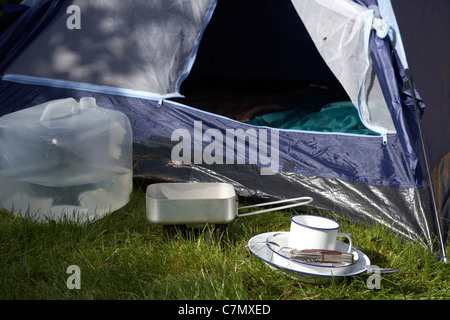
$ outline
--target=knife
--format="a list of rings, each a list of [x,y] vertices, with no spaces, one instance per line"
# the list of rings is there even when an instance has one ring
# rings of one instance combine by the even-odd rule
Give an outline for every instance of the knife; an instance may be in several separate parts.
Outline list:
[[[312,249],[308,249],[302,250],[292,249],[290,252],[290,259],[305,262],[331,263],[355,263],[353,254],[334,250]]]

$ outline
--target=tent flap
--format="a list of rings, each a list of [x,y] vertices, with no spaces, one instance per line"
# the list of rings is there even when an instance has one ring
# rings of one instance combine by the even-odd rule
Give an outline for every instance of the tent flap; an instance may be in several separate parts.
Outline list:
[[[159,95],[168,95],[179,96],[179,84],[192,65],[200,37],[210,18],[216,2],[215,0],[181,1],[170,1],[166,0],[156,1],[134,1],[132,5],[119,1],[98,1],[76,0],[63,3],[49,27],[41,32],[22,55],[13,61],[4,73],[15,74],[93,84],[149,92]],[[80,29],[69,29],[66,24],[69,16],[65,11],[70,4],[80,8]],[[139,10],[135,9],[138,4]]]
[[[361,119],[366,127],[381,134],[394,133],[395,129],[375,73],[371,65],[369,54],[369,39],[373,24],[374,12],[349,0],[335,1],[326,1],[318,0],[310,1],[292,0],[294,7],[302,20],[320,54],[336,77],[340,82],[359,111]]]

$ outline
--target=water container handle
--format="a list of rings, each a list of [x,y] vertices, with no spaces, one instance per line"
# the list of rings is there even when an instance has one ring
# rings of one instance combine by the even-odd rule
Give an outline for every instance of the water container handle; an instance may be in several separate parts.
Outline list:
[[[313,198],[309,197],[298,197],[300,198],[296,198],[281,200],[254,205],[246,206],[238,208],[238,210],[256,207],[266,206],[271,205],[290,202],[295,202],[290,204],[282,206],[266,209],[265,209],[258,211],[241,214],[237,214],[238,217],[253,215],[272,211],[280,210],[288,208],[296,207],[309,204],[313,201]]]
[[[74,114],[79,112],[80,108],[78,103],[75,99],[71,98],[61,99],[49,103],[44,110],[40,118],[40,122],[72,116]]]

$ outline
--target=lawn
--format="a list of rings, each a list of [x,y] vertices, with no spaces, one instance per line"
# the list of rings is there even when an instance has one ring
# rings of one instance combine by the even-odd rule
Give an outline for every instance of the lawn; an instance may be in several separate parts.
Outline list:
[[[367,284],[370,274],[364,274],[325,284],[311,284],[300,282],[270,268],[250,252],[246,245],[250,238],[260,233],[272,231],[289,231],[289,217],[297,212],[291,209],[238,218],[217,232],[212,226],[196,226],[192,229],[173,229],[150,223],[146,218],[145,205],[145,186],[135,185],[130,201],[125,207],[95,222],[81,226],[70,223],[46,223],[40,224],[12,215],[5,211],[0,211],[0,299],[7,300],[188,300],[338,300],[342,299],[361,300],[384,300],[405,299],[450,300],[450,266],[438,261],[421,245],[402,241],[381,225],[360,225],[336,218],[341,224],[341,232],[351,234],[354,246],[366,254],[375,266],[400,269],[398,273],[382,275],[379,288],[371,289]],[[313,212],[321,215],[332,217],[328,212]],[[73,271],[70,266],[78,266],[78,271]],[[73,287],[75,283],[79,283],[79,289]]]

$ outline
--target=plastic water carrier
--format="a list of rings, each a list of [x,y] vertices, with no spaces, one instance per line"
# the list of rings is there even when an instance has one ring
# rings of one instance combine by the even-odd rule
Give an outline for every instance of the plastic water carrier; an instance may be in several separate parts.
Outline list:
[[[124,113],[96,106],[95,98],[84,97],[78,102],[72,98],[52,101],[6,115],[0,118],[0,206],[13,213],[39,221],[67,219],[80,223],[97,219],[127,204],[132,188],[132,130],[128,119]]]

